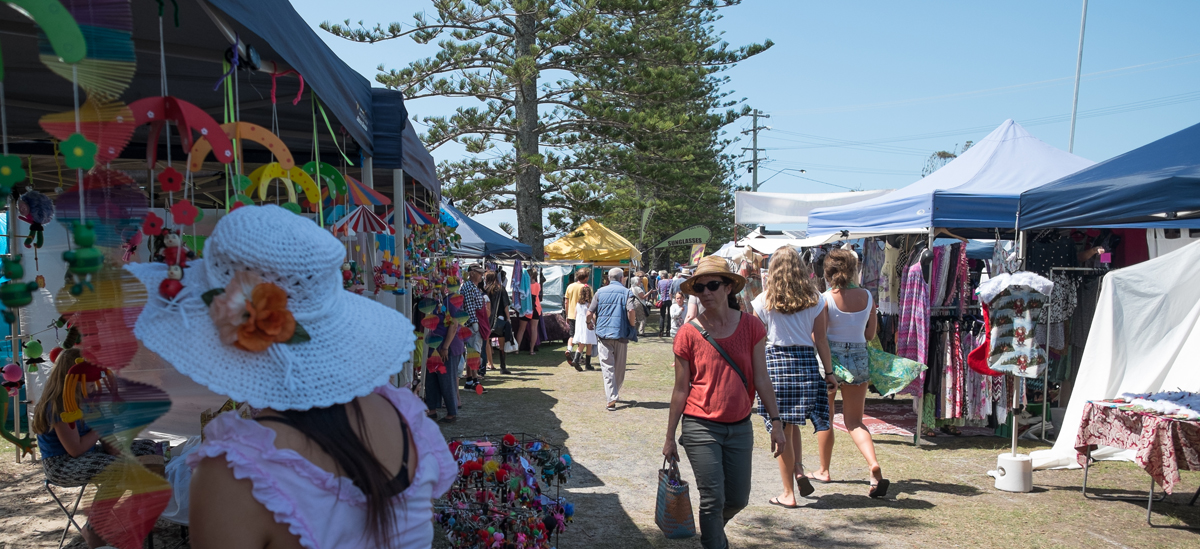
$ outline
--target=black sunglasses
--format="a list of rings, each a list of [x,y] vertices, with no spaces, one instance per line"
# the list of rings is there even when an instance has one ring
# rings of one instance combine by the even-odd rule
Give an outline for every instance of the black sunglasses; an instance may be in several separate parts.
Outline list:
[[[714,292],[722,286],[730,283],[724,280],[714,280],[707,283],[708,284],[697,283],[693,283],[692,288],[693,293],[698,294],[703,293],[707,288],[707,291]]]

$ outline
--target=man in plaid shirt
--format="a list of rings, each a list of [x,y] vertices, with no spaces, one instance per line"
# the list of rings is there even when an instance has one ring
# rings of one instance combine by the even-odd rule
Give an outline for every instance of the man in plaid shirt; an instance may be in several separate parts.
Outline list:
[[[477,264],[468,267],[466,280],[464,280],[460,288],[460,292],[463,296],[463,308],[470,316],[466,325],[472,332],[472,336],[465,341],[466,346],[476,353],[482,353],[484,342],[481,334],[477,315],[479,310],[485,308],[485,296],[477,285],[482,278],[483,268]],[[474,389],[480,382],[483,372],[473,369],[468,369],[468,379],[463,388]]]

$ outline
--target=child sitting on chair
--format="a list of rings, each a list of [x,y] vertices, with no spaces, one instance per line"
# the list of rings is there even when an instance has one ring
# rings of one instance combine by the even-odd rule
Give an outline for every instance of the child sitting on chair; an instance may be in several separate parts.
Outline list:
[[[91,429],[82,419],[69,423],[61,419],[63,397],[68,371],[82,355],[77,348],[64,350],[59,354],[39,400],[36,405],[31,427],[36,434],[46,479],[53,484],[65,487],[79,487],[89,483],[97,475],[117,459],[120,450],[100,440],[99,433]],[[136,439],[131,446],[135,455],[149,455],[154,453],[154,441]],[[84,538],[90,548],[106,545],[88,523],[84,528]],[[78,401],[82,395],[75,395]]]

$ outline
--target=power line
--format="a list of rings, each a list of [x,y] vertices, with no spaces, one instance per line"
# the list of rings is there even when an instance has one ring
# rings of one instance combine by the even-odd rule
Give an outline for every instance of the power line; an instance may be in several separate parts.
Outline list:
[[[1051,86],[1073,80],[1075,76],[1070,76],[1012,85],[933,96],[894,101],[802,110],[784,111],[775,113],[782,116],[838,113],[893,107],[933,101],[937,101],[977,95],[993,95]],[[1122,76],[1150,70],[1157,70],[1200,62],[1200,52],[1184,56],[1084,74],[1083,78]],[[1187,59],[1186,62],[1150,68],[1146,67]],[[1125,73],[1136,69],[1145,69],[1135,72]]]

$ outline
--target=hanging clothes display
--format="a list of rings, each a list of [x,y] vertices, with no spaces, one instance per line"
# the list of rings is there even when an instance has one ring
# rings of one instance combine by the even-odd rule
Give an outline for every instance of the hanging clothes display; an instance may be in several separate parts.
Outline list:
[[[1039,377],[1048,362],[1045,349],[1036,343],[1034,334],[1053,288],[1053,282],[1033,272],[1019,272],[1011,275],[1001,275],[991,279],[979,288],[979,294],[982,301],[988,304],[990,325],[990,349],[988,355],[989,367],[995,370],[1029,378]]]

